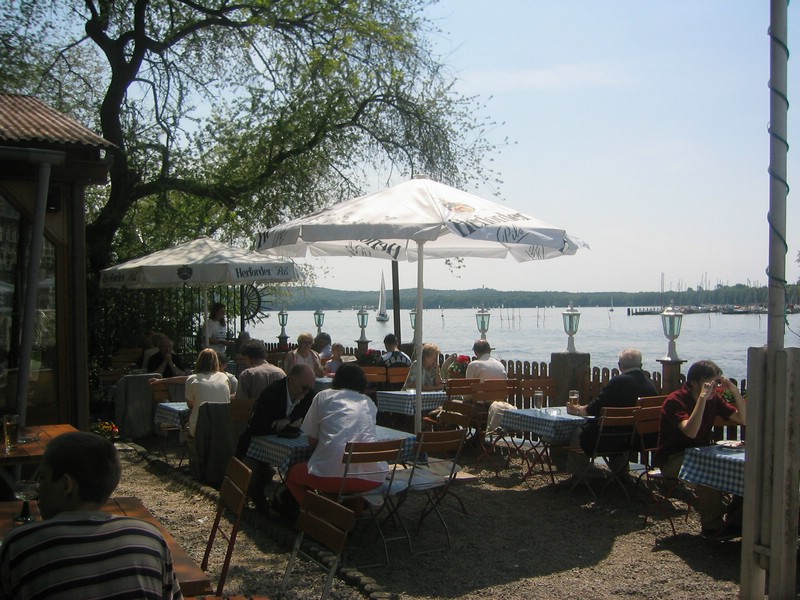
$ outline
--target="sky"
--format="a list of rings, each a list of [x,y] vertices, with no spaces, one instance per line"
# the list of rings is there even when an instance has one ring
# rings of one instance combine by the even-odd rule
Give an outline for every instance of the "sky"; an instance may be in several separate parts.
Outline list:
[[[479,95],[496,126],[486,133],[492,142],[510,141],[490,162],[504,183],[467,189],[568,230],[591,246],[573,256],[518,264],[512,259],[467,259],[464,268],[451,271],[441,260],[424,262],[425,288],[469,289],[483,286],[502,290],[611,291],[659,291],[692,288],[741,283],[767,285],[769,184],[769,2],[748,0],[557,0],[442,0],[425,12],[442,31],[430,38],[463,95]],[[337,289],[378,289],[382,271],[390,286],[391,266],[381,259],[317,259],[317,285]],[[789,104],[799,105],[800,1],[788,7],[790,63]],[[787,280],[794,284],[799,277],[800,221],[791,190],[787,202]],[[790,188],[800,191],[800,125],[790,106],[788,176]],[[416,286],[417,263],[400,263],[400,288]]]

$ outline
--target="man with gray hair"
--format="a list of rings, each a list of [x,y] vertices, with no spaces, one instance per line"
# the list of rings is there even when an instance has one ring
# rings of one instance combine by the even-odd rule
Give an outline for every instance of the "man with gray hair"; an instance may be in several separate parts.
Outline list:
[[[618,366],[621,373],[610,379],[600,392],[598,396],[585,406],[568,405],[567,409],[570,414],[576,414],[582,416],[599,416],[603,408],[610,407],[631,407],[636,405],[636,401],[640,397],[657,395],[657,391],[652,381],[642,370],[642,354],[640,350],[633,348],[628,348],[621,351],[618,356]],[[580,444],[585,452],[593,452],[599,431],[597,421],[593,418],[585,423],[580,434]],[[620,450],[615,447],[607,450]],[[599,448],[601,455],[603,449]]]

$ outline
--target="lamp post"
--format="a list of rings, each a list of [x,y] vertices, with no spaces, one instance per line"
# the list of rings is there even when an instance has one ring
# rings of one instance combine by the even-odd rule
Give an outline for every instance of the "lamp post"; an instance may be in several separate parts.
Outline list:
[[[476,313],[476,321],[477,327],[481,335],[481,340],[486,340],[486,333],[489,328],[490,317],[491,313],[483,307]]]
[[[281,328],[281,331],[278,337],[279,341],[279,348],[284,349],[288,348],[288,342],[287,344],[288,336],[286,333],[285,328],[288,322],[288,313],[282,309],[278,314],[278,322]]]
[[[361,329],[361,333],[360,338],[356,340],[359,355],[362,355],[366,353],[370,340],[366,338],[365,330],[367,326],[369,313],[368,313],[363,306],[357,313],[357,319],[358,325]]]
[[[674,305],[674,301],[670,301],[670,306],[661,313],[663,332],[665,336],[669,341],[667,355],[663,358],[658,360],[662,365],[662,393],[666,394],[676,389],[680,386],[680,372],[681,364],[686,361],[680,359],[677,354],[675,340],[679,337],[682,323],[683,314]]]
[[[413,331],[414,330],[416,329],[416,309],[411,309],[409,314],[410,322]]]
[[[578,330],[581,313],[573,307],[572,301],[569,306],[562,314],[564,330],[568,337],[568,344],[566,350],[567,353],[577,353],[574,343],[574,337]]]
[[[324,323],[325,313],[321,309],[317,309],[313,314],[315,326],[317,327],[317,334],[319,334]]]

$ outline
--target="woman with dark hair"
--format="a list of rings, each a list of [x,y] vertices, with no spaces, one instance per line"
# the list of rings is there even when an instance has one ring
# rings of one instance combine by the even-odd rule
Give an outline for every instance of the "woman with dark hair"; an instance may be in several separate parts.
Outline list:
[[[307,434],[313,453],[308,462],[296,464],[290,469],[287,480],[287,488],[301,505],[305,490],[317,490],[327,493],[337,493],[341,486],[344,467],[342,460],[346,445],[350,441],[375,441],[375,434],[377,408],[370,398],[363,394],[367,384],[366,374],[356,363],[345,363],[336,371],[331,389],[320,392],[315,396],[302,424],[302,431]],[[348,493],[363,492],[380,486],[388,469],[387,463],[366,463],[362,465],[351,465],[350,473],[364,473],[363,477],[348,477],[344,489]]]
[[[213,349],[207,348],[199,353],[193,374],[188,377],[185,384],[185,395],[187,403],[191,410],[189,421],[189,432],[194,437],[199,411],[199,406],[207,402],[218,402],[225,403],[230,402],[231,391],[227,374],[219,371],[219,362],[217,354]]]
[[[210,306],[208,318],[205,323],[202,331],[208,338],[208,347],[214,349],[216,352],[224,354],[226,350],[226,345],[231,344],[236,342],[227,340],[228,333],[225,318],[226,306],[222,303],[216,302]],[[205,345],[205,339],[201,342]]]

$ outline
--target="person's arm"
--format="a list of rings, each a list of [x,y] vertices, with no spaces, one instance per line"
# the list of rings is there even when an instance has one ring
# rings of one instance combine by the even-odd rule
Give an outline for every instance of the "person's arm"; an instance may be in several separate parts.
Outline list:
[[[568,414],[576,415],[584,417],[587,417],[588,415],[586,408],[586,406],[582,405],[578,405],[566,404],[566,410]]]
[[[720,386],[729,391],[734,397],[734,403],[736,407],[736,411],[728,418],[731,420],[743,426],[746,426],[746,402],[739,390],[728,378],[722,377],[720,380]]]
[[[707,400],[714,394],[715,384],[713,381],[708,381],[703,384],[690,417],[679,422],[678,426],[681,432],[686,436],[693,439],[697,436],[701,425]]]
[[[309,445],[312,449],[313,450],[318,444],[319,439],[309,436],[308,435],[308,439]]]

